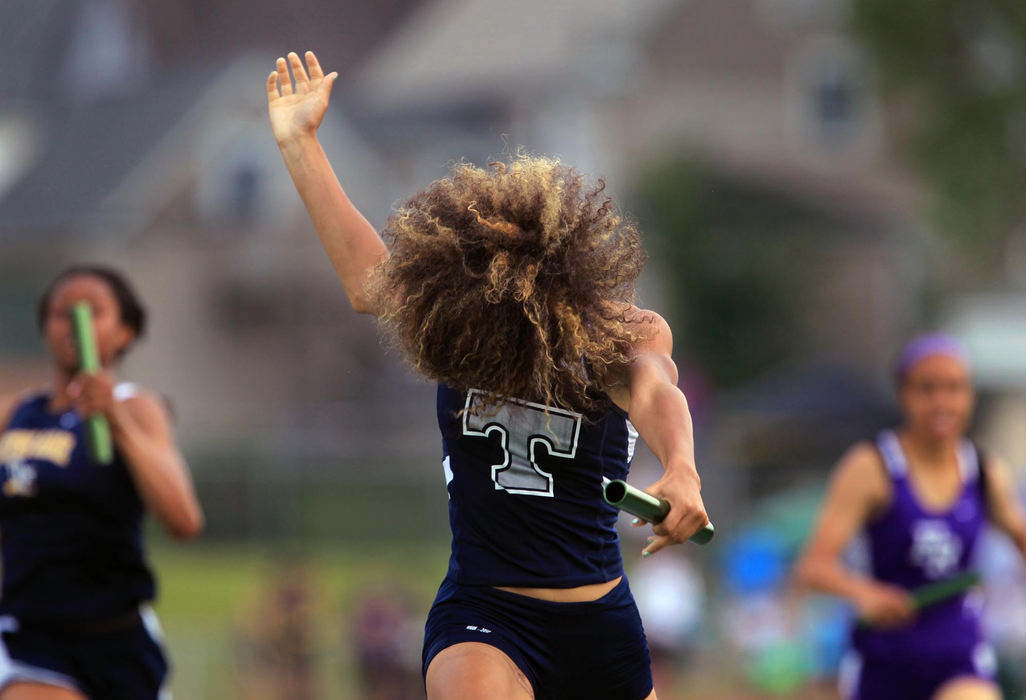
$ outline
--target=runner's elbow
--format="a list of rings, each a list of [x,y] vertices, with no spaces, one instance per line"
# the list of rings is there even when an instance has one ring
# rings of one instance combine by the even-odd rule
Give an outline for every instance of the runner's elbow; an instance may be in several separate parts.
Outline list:
[[[820,572],[822,568],[819,561],[814,557],[806,553],[799,558],[792,570],[792,579],[795,585],[801,588],[808,589],[815,589],[820,579]]]
[[[201,534],[205,526],[205,520],[203,514],[199,512],[194,512],[187,515],[172,522],[165,523],[165,527],[168,532],[175,540],[182,541],[188,541],[196,538]]]
[[[349,299],[351,307],[356,313],[368,315],[377,315],[376,307],[365,298],[350,295]]]
[[[346,295],[351,307],[356,313],[375,316],[379,314],[377,299],[375,298],[373,294],[363,289],[354,289],[346,286]]]

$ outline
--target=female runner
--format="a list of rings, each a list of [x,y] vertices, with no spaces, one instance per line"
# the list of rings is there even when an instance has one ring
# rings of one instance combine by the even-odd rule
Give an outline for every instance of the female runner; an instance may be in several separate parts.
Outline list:
[[[463,164],[416,195],[392,217],[382,239],[346,197],[316,137],[336,74],[325,75],[310,51],[304,64],[296,53],[278,61],[266,84],[272,129],[290,173],[355,310],[379,316],[392,329],[405,356],[424,377],[438,382],[437,406],[453,534],[451,563],[427,622],[423,660],[428,698],[579,698],[619,700],[654,698],[648,653],[637,610],[624,577],[615,527],[616,511],[601,500],[602,477],[625,478],[638,432],[664,465],[665,475],[648,490],[670,501],[671,509],[644,553],[687,539],[708,522],[699,492],[688,406],[676,383],[669,326],[656,314],[633,307],[634,284],[644,262],[635,227],[617,214],[602,189],[556,161],[521,156],[485,169]]]
[[[141,528],[144,512],[151,511],[174,537],[187,540],[201,531],[203,520],[186,465],[176,444],[167,410],[159,398],[133,384],[115,382],[113,366],[145,331],[145,311],[121,274],[104,267],[83,266],[66,269],[47,287],[38,304],[38,324],[53,362],[52,386],[0,399],[0,531],[2,535],[2,591],[0,601],[0,700],[163,699],[167,664],[158,638],[159,628],[147,602],[153,599],[156,585],[146,560]],[[92,375],[80,374],[69,311],[79,300],[90,303],[102,370]],[[114,462],[103,467],[90,461],[83,418],[99,414],[107,418],[115,447]]]
[[[860,700],[995,700],[1000,697],[994,681],[994,654],[981,635],[979,600],[975,593],[962,594],[917,611],[908,591],[968,572],[977,538],[988,518],[1011,537],[1021,553],[1026,557],[1026,522],[1007,467],[993,455],[985,455],[965,436],[975,400],[965,353],[955,340],[939,333],[915,338],[900,354],[896,374],[897,389],[905,421],[899,429],[881,433],[875,442],[860,443],[851,448],[838,465],[817,525],[797,569],[798,579],[813,588],[851,599],[861,619],[853,632],[853,654],[842,669],[841,680],[845,697]],[[863,532],[869,545],[871,570],[868,576],[853,572],[841,560],[848,543]]]

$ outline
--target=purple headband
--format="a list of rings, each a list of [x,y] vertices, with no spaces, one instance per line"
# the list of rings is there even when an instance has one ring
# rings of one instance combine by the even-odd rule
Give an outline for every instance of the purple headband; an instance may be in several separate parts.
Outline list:
[[[952,336],[940,332],[926,334],[916,337],[905,346],[898,357],[895,367],[895,379],[899,385],[903,382],[914,365],[929,356],[941,355],[955,359],[968,368],[968,357],[963,345]]]

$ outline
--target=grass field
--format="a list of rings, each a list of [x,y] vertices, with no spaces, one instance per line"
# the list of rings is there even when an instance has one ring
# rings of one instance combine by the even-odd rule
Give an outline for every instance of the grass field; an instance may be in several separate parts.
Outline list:
[[[300,548],[284,545],[158,545],[151,556],[160,581],[160,594],[156,608],[164,627],[174,666],[173,687],[176,697],[197,700],[208,698],[245,697],[237,680],[234,648],[237,631],[252,622],[271,586],[286,569],[304,568],[312,593],[311,613],[317,698],[356,698],[354,662],[348,641],[351,632],[347,623],[355,605],[363,596],[397,589],[407,595],[422,620],[447,564],[447,545],[418,543],[407,545],[322,545]],[[420,633],[414,625],[410,635]],[[419,638],[410,642],[419,646]]]
[[[159,544],[154,550],[152,560],[160,578],[161,594],[156,608],[165,629],[174,665],[173,687],[176,697],[197,700],[208,698],[258,698],[238,681],[234,648],[237,631],[260,612],[259,601],[282,572],[301,566],[308,572],[314,601],[311,617],[315,646],[316,699],[358,700],[361,696],[357,688],[355,661],[349,640],[351,615],[363,596],[398,589],[408,595],[415,609],[409,636],[414,653],[419,654],[423,621],[447,564],[448,544],[417,542],[405,545],[387,543],[377,547],[366,544],[298,546],[206,544],[178,546]],[[767,697],[745,691],[739,681],[737,660],[722,656],[723,648],[707,648],[681,679],[677,693],[665,688],[660,697],[669,700],[684,697],[695,700],[756,700]],[[831,694],[803,693],[798,698],[830,698]],[[287,695],[266,695],[279,700]]]

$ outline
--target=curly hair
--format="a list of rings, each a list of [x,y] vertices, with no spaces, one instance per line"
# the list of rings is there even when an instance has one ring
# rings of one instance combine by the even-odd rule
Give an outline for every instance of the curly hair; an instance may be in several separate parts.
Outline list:
[[[557,160],[519,155],[506,162],[492,162],[488,170],[464,163],[455,165],[449,177],[434,182],[393,213],[383,234],[391,254],[379,267],[376,281],[383,321],[394,333],[400,350],[416,371],[427,378],[460,388],[478,388],[494,403],[510,396],[583,412],[600,408],[607,400],[601,390],[615,380],[613,371],[630,361],[638,336],[626,319],[635,297],[635,283],[646,260],[635,224],[616,212],[601,180],[589,186],[584,176]]]

